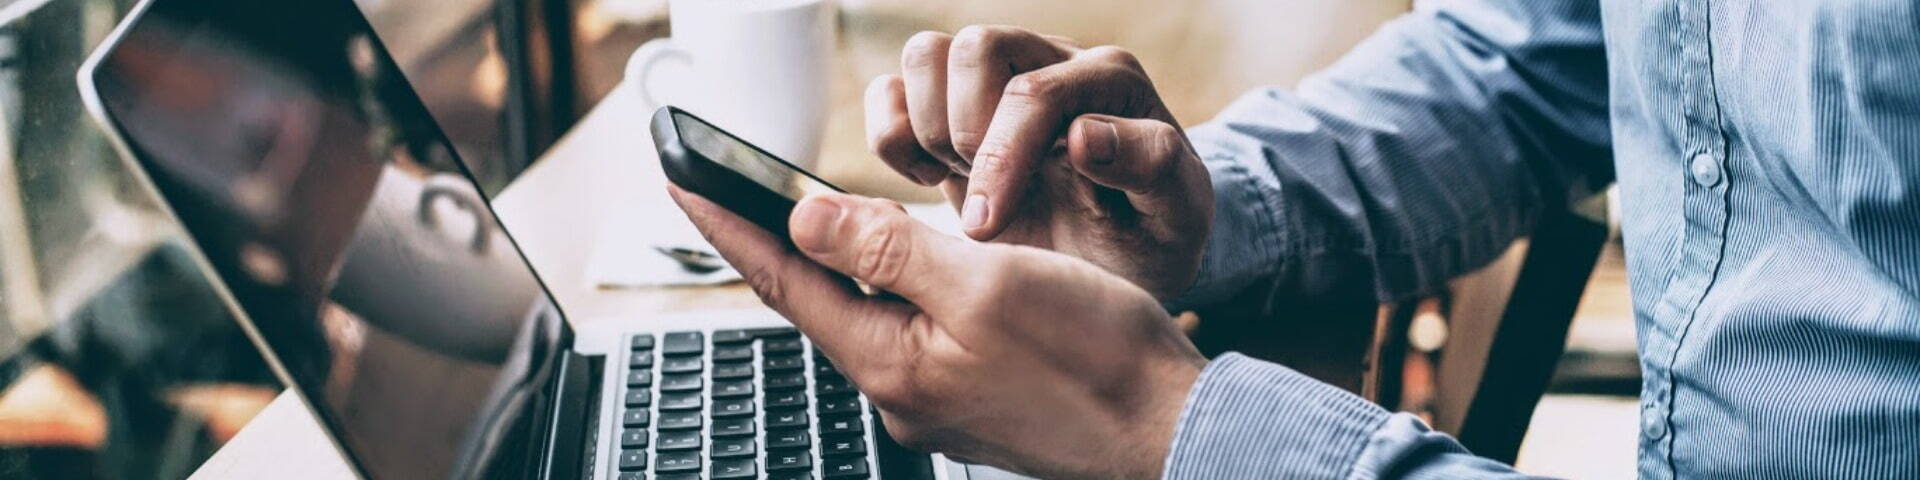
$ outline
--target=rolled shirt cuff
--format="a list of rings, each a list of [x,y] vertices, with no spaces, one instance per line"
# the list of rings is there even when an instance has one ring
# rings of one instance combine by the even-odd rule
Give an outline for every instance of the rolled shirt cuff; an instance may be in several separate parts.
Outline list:
[[[1354,466],[1374,434],[1391,415],[1387,411],[1359,397],[1279,365],[1229,353],[1211,362],[1196,382],[1179,419],[1164,470],[1166,479],[1268,478],[1348,478],[1354,471]]]
[[[1263,187],[1259,177],[1231,155],[1217,152],[1206,160],[1215,193],[1214,221],[1205,245],[1200,269],[1194,284],[1181,294],[1162,304],[1172,313],[1212,305],[1235,295],[1258,278],[1271,275],[1278,270],[1283,248],[1282,232],[1277,226],[1279,216],[1278,193]]]

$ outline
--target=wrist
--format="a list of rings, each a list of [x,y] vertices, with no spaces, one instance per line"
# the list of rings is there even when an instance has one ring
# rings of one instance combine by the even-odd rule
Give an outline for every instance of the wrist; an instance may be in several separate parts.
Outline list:
[[[1124,438],[1134,439],[1120,464],[1125,466],[1121,478],[1144,479],[1157,479],[1161,478],[1188,397],[1208,361],[1189,345],[1184,345],[1189,355],[1182,355],[1163,364],[1150,376],[1157,381],[1145,382],[1152,386],[1131,424],[1137,428]]]

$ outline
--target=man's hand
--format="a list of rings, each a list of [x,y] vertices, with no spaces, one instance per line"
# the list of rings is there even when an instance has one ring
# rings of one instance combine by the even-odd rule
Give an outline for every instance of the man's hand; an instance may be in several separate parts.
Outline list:
[[[967,234],[973,238],[1047,248],[1084,258],[1136,283],[1163,300],[1183,292],[1196,279],[1213,212],[1213,194],[1207,171],[1133,55],[1111,46],[1082,49],[1064,40],[1010,27],[972,26],[952,35],[923,31],[908,41],[902,56],[902,75],[877,77],[865,93],[867,129],[870,148],[895,170],[923,185],[940,185],[959,210]]]
[[[673,187],[672,195],[715,248],[738,269],[764,301],[804,331],[877,406],[889,432],[904,445],[1045,478],[1158,478],[1186,395],[1206,362],[1148,293],[1077,258],[1026,247],[976,243],[940,234],[906,216],[897,203],[838,194],[810,197],[795,210],[790,225],[797,253],[769,233],[697,195]],[[898,296],[868,296],[841,273]]]

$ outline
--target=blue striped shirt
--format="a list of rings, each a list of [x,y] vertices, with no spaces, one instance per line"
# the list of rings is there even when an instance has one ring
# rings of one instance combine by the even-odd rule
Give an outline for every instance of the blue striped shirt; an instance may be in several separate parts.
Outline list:
[[[1333,66],[1289,91],[1269,89],[1251,93],[1190,134],[1211,172],[1219,203],[1200,281],[1178,304],[1206,304],[1256,288],[1309,294],[1363,275],[1383,300],[1436,291],[1446,279],[1487,263],[1545,213],[1617,182],[1643,381],[1638,462],[1640,477],[1920,478],[1920,3],[1912,0],[1460,0],[1427,4],[1387,25]],[[1188,399],[1167,463],[1168,478],[1484,477],[1511,474],[1504,465],[1472,456],[1447,436],[1281,367],[1230,354],[1210,364]]]

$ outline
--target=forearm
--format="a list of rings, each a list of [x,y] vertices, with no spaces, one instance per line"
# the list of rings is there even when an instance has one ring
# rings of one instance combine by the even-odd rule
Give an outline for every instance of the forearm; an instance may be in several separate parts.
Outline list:
[[[1603,54],[1596,7],[1589,2],[1450,2],[1438,10],[1415,12],[1389,24],[1330,69],[1303,81],[1295,93],[1272,88],[1247,94],[1209,123],[1190,129],[1190,136],[1213,176],[1217,205],[1214,227],[1200,278],[1176,306],[1204,305],[1236,293],[1260,278],[1271,278],[1275,289],[1308,295],[1363,274],[1379,299],[1392,299],[1432,291],[1447,279],[1490,261],[1513,239],[1528,233],[1538,215],[1611,180]]]
[[[1256,478],[1487,478],[1524,477],[1501,463],[1472,455],[1449,436],[1431,430],[1416,418],[1406,414],[1392,414],[1360,398],[1280,366],[1229,353],[1210,364],[1197,381],[1178,422],[1165,467],[1165,479]]]

